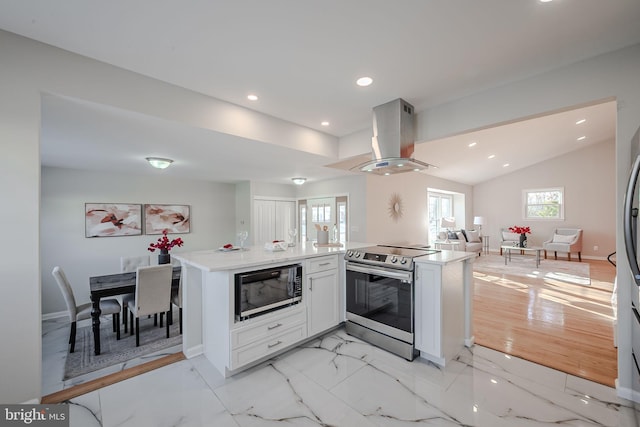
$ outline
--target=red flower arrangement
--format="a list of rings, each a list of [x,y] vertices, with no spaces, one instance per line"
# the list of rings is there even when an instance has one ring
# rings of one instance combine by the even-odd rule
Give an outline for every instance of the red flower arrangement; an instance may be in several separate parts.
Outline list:
[[[509,231],[519,234],[531,234],[531,232],[530,227],[526,226],[527,227],[514,226],[513,227],[509,227]]]
[[[182,239],[179,237],[170,241],[167,236],[168,230],[164,229],[162,237],[157,239],[157,243],[150,243],[148,250],[153,253],[157,248],[162,252],[167,252],[175,246],[181,247],[184,243]]]

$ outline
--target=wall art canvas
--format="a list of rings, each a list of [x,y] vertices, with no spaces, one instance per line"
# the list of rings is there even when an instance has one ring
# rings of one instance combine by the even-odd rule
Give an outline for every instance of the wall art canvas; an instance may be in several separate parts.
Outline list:
[[[142,235],[142,204],[90,203],[85,203],[85,237],[106,237],[121,236]]]
[[[168,230],[168,233],[190,233],[190,205],[144,204],[145,222],[145,234],[162,234],[163,230]]]

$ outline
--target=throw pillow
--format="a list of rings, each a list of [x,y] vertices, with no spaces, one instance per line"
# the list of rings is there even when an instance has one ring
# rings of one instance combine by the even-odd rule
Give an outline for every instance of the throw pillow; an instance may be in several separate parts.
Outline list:
[[[471,230],[467,230],[468,243],[469,242],[481,242],[479,234],[479,231]]]
[[[448,239],[458,239],[458,237],[456,233],[457,232],[451,231],[449,231],[448,234]]]
[[[455,233],[457,234],[457,239],[461,241],[462,242],[466,241],[465,240],[463,235],[462,232],[459,231]]]
[[[576,236],[574,235],[564,235],[554,234],[553,238],[552,243],[570,243],[574,240]]]
[[[461,229],[461,232],[463,236],[465,241],[468,242],[469,242],[469,240],[465,230],[463,229]]]

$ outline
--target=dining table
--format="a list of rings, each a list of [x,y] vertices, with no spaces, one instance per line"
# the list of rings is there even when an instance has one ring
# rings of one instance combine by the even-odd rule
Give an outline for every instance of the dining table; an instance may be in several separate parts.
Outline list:
[[[133,272],[127,272],[89,277],[90,285],[90,296],[92,304],[92,309],[91,313],[92,319],[92,326],[94,341],[94,351],[95,355],[101,354],[100,333],[100,317],[101,313],[100,306],[100,300],[105,297],[112,296],[123,295],[136,292],[136,271]],[[172,289],[178,289],[181,272],[181,266],[174,266],[172,274]]]

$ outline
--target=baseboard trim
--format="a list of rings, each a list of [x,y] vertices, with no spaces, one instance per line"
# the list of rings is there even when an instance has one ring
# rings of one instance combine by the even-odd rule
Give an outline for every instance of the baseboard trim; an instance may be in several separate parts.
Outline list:
[[[186,358],[189,359],[204,354],[204,346],[201,344],[189,348],[185,350],[183,348],[183,352]]]
[[[618,379],[616,379],[615,382],[617,394],[620,397],[628,400],[634,402],[640,403],[640,392],[626,387],[620,387]]]
[[[41,397],[41,404],[51,404],[64,402],[76,397],[96,390],[125,380],[151,371],[174,363],[185,359],[185,355],[181,352],[179,352],[130,368],[84,383]]]

